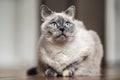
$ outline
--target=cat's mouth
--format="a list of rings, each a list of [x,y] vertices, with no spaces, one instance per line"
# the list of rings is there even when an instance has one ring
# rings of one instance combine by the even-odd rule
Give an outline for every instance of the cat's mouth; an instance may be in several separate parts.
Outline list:
[[[53,39],[58,42],[63,42],[67,40],[67,36],[64,34],[62,33],[60,34]]]
[[[58,38],[63,37],[67,38],[67,36],[63,33],[62,33],[55,38]]]

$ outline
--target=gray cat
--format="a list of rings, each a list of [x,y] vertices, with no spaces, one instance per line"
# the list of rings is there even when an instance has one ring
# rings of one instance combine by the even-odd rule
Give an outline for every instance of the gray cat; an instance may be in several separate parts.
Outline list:
[[[48,6],[43,5],[41,7],[41,15],[44,21],[41,26],[41,36],[39,40],[38,57],[38,64],[37,71],[40,76],[82,76],[100,76],[100,68],[101,62],[103,55],[103,50],[102,45],[97,33],[91,30],[87,30],[82,22],[74,18],[75,12],[75,6],[71,6],[66,10],[63,12],[58,13],[51,10],[47,7]]]

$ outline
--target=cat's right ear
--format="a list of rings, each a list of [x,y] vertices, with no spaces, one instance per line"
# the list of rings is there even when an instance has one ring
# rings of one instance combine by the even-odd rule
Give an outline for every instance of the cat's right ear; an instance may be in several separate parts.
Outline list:
[[[70,17],[74,18],[75,14],[75,6],[74,5],[70,6],[67,10],[66,9],[64,13]]]
[[[41,16],[44,20],[54,12],[45,5],[41,5],[40,9],[41,7]]]

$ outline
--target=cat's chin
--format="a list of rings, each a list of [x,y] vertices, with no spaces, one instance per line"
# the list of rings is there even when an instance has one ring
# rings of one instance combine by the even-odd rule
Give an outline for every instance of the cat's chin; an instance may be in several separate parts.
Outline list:
[[[64,35],[60,35],[59,37],[55,37],[53,40],[54,43],[66,43],[68,41],[68,37],[67,37]]]

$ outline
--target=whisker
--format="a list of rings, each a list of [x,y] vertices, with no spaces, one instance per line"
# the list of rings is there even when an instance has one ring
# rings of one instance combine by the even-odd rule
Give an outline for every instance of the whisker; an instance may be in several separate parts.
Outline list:
[[[76,37],[74,36],[66,36],[69,37]],[[51,36],[49,35],[43,35],[46,36]]]

